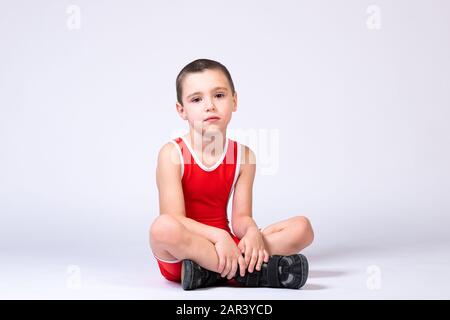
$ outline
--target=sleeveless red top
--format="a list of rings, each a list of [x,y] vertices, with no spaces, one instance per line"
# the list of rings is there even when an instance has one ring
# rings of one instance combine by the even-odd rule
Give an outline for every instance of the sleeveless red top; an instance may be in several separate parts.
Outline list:
[[[241,151],[240,144],[236,141],[226,138],[223,154],[213,166],[207,167],[202,163],[191,146],[188,140],[181,136],[170,141],[176,146],[180,156],[181,166],[181,179],[184,197],[186,216],[199,222],[226,230],[230,233],[229,223],[227,212],[228,203],[235,186],[236,181],[239,175]]]

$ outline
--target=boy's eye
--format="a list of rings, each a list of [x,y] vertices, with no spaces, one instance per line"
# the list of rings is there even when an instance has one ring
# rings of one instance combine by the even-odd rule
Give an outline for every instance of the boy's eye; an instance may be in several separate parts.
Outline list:
[[[200,102],[201,98],[197,97],[198,98],[193,98],[191,101],[191,102],[196,103]],[[220,93],[216,94],[217,99],[218,98],[222,98],[225,97],[225,94],[223,93]]]

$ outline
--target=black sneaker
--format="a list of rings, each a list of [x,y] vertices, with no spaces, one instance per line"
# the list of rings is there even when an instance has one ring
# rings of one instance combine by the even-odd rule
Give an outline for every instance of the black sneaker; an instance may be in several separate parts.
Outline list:
[[[193,261],[188,259],[184,259],[182,263],[181,283],[184,290],[191,290],[202,287],[207,287],[222,284],[226,282],[227,278],[222,278],[219,273],[214,272],[204,268],[199,265]]]
[[[235,279],[239,284],[248,287],[270,287],[283,288],[300,289],[306,282],[309,270],[308,262],[305,256],[301,254],[293,254],[295,255],[285,256],[275,255],[270,257],[268,263],[263,263],[260,271],[254,270],[252,274],[247,271],[244,277],[241,277],[237,271]]]

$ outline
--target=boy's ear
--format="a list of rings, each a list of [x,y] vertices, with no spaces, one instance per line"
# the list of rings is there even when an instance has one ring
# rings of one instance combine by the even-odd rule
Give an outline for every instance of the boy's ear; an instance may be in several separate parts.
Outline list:
[[[186,113],[184,108],[177,100],[176,102],[176,109],[178,113],[183,120],[187,120]]]
[[[232,111],[234,112],[237,111],[237,93],[236,90],[233,96],[233,107]]]

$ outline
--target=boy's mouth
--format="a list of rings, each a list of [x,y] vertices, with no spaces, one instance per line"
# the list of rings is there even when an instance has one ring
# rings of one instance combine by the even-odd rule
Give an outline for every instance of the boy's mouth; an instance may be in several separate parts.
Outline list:
[[[209,116],[211,117],[207,117],[204,121],[209,122],[213,122],[221,119],[217,116]]]

